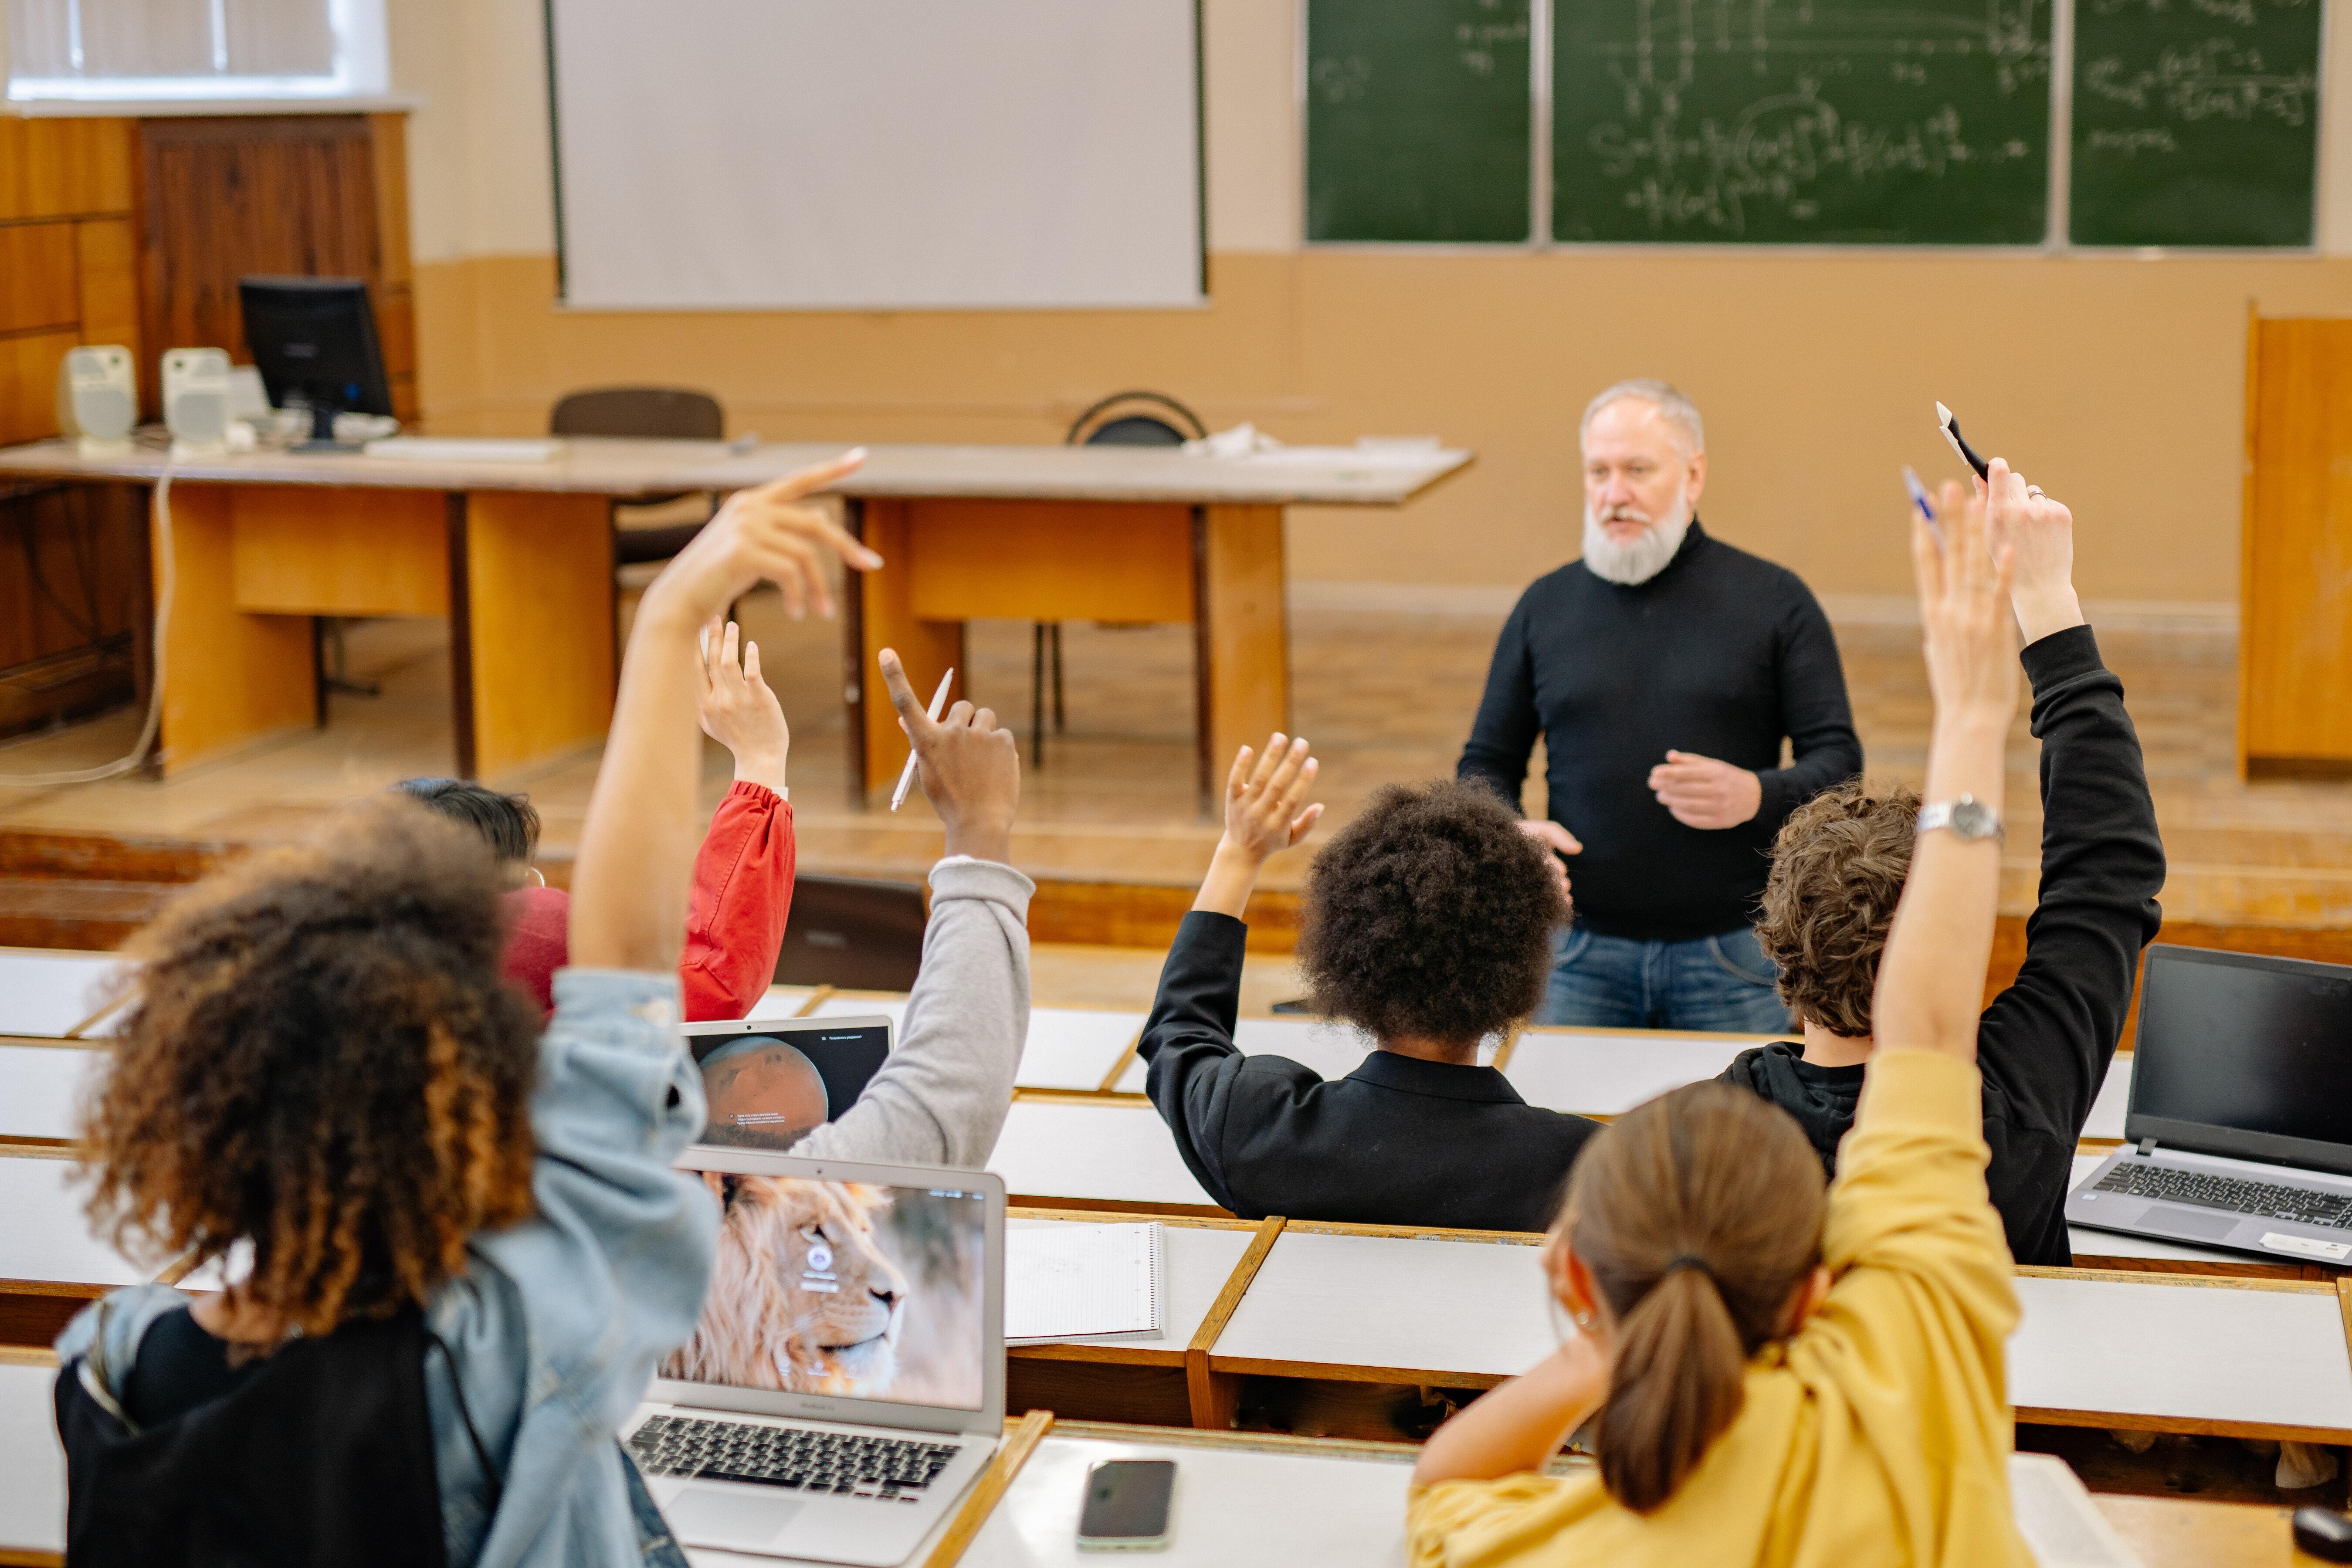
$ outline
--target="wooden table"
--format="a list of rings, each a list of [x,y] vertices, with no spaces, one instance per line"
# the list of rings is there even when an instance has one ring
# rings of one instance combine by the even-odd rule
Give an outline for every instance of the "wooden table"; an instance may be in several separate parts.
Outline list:
[[[310,616],[439,616],[450,622],[456,772],[495,776],[598,739],[609,721],[616,668],[611,500],[756,485],[838,452],[837,446],[770,445],[739,456],[722,443],[572,439],[549,463],[427,462],[341,454],[270,453],[180,462],[173,473],[169,547],[154,530],[158,580],[168,564],[177,585],[165,644],[162,767],[168,773],[273,732],[319,722],[320,709]],[[1199,781],[1204,800],[1235,748],[1290,724],[1283,534],[1285,507],[1297,503],[1397,506],[1470,460],[1469,453],[1381,454],[1299,451],[1227,459],[1119,447],[879,446],[843,485],[851,527],[886,559],[881,571],[856,574],[845,630],[844,687],[854,734],[849,781],[854,800],[894,777],[906,748],[876,673],[875,654],[894,646],[926,698],[948,666],[963,670],[962,625],[971,617],[1192,623],[1197,630]],[[63,440],[0,450],[0,478],[153,485],[164,468],[160,452],[89,460]]]

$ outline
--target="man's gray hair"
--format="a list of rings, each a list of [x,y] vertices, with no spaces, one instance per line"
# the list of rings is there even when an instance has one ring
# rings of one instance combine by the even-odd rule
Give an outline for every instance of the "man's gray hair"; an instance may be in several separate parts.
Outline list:
[[[1687,437],[1693,455],[1706,451],[1703,420],[1695,404],[1670,384],[1658,379],[1639,378],[1622,381],[1604,389],[1588,405],[1580,426],[1580,446],[1589,432],[1590,425],[1601,411],[1612,403],[1629,397],[1651,402],[1664,419],[1679,429]]]

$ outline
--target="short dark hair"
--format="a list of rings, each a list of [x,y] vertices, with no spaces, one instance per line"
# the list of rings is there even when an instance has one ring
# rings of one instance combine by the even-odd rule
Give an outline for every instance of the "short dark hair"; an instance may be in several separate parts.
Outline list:
[[[423,777],[401,781],[394,787],[441,816],[468,826],[488,844],[500,861],[526,862],[535,854],[541,833],[541,817],[525,795],[504,795],[467,779]]]
[[[1756,935],[1763,952],[1778,967],[1780,997],[1799,1021],[1811,1020],[1839,1036],[1862,1038],[1873,1033],[1872,1005],[1877,969],[1910,866],[1921,798],[1906,787],[1874,796],[1858,777],[1814,797],[1791,814],[1776,837]]]
[[[1551,936],[1568,914],[1540,844],[1520,830],[1516,815],[1482,785],[1444,780],[1416,786],[1388,785],[1318,854],[1309,874],[1297,957],[1319,1012],[1354,1023],[1378,1038],[1410,1037],[1457,1045],[1476,1040],[1530,1015],[1541,1000],[1551,963]]]

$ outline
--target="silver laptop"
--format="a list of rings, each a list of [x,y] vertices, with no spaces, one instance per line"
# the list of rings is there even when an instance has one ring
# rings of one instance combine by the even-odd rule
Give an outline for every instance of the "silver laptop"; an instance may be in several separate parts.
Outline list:
[[[702,1142],[784,1152],[816,1127],[841,1116],[856,1100],[893,1048],[893,1026],[887,1014],[784,1020],[738,1020],[687,1024],[683,1032],[702,1075],[709,1111]]]
[[[666,1362],[624,1437],[678,1541],[689,1545],[884,1568],[903,1563],[986,1467],[1001,1437],[1004,1407],[1003,1330],[1004,1191],[1000,1179],[979,1172],[838,1163],[698,1144],[679,1159],[679,1168],[699,1172],[722,1208],[719,1245],[709,1296],[692,1341]]]
[[[2126,1131],[2127,1142],[2074,1190],[2065,1207],[2069,1224],[2294,1261],[2343,1265],[2352,1258],[2352,966],[2158,945],[2147,951]]]

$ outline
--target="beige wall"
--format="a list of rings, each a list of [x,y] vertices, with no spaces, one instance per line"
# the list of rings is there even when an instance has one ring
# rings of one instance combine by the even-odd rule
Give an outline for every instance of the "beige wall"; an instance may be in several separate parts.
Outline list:
[[[446,430],[531,431],[565,388],[634,379],[703,384],[728,402],[734,427],[793,439],[1049,441],[1092,396],[1130,384],[1175,391],[1218,426],[1244,417],[1290,441],[1347,440],[1360,433],[1436,435],[1479,451],[1475,467],[1402,511],[1302,510],[1290,533],[1294,579],[1389,585],[1356,598],[1489,600],[1576,552],[1574,420],[1593,389],[1627,374],[1664,374],[1695,396],[1708,415],[1714,479],[1702,514],[1725,536],[1795,566],[1824,595],[1898,595],[1907,585],[1896,466],[1954,469],[1929,421],[1938,396],[1961,412],[1971,433],[2076,505],[2083,590],[2098,599],[2207,604],[2235,599],[2246,314],[2352,313],[2352,260],[1848,255],[1502,254],[1300,251],[1293,9],[1287,0],[1205,0],[1212,304],[1175,311],[618,313],[555,309],[540,0],[392,0],[394,78],[428,99],[411,128],[423,389],[430,423]],[[2352,113],[2332,116],[2322,181],[2330,193],[2352,175]],[[2328,247],[2352,250],[2352,200],[2322,200]],[[2336,27],[2330,79],[2352,86],[2352,28]]]

